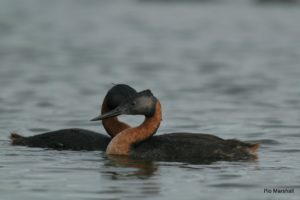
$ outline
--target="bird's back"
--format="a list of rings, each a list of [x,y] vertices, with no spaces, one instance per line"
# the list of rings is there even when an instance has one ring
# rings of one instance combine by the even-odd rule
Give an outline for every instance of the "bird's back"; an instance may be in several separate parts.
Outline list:
[[[236,140],[226,140],[213,135],[206,134],[188,133],[170,133],[152,137],[140,143],[136,144],[132,147],[130,152],[130,156],[136,158],[142,158],[151,160],[168,161],[191,162],[201,162],[205,163],[220,160],[242,160],[254,158],[250,151],[257,144],[250,144]]]
[[[54,149],[61,150],[105,150],[107,146],[111,139],[107,136],[93,131],[82,129],[73,128],[71,129],[64,129],[48,132],[34,136],[24,137],[17,134],[11,134],[12,144],[15,145],[25,146],[32,147],[37,147]]]

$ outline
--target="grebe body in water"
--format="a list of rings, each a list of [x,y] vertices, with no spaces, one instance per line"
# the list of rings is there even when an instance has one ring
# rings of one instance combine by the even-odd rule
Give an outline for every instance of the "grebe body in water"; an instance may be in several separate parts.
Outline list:
[[[251,144],[232,139],[223,139],[213,135],[196,133],[172,133],[155,136],[153,136],[159,127],[161,119],[161,106],[159,100],[152,94],[150,90],[145,90],[127,99],[116,108],[92,120],[104,120],[110,117],[114,117],[122,114],[137,115],[144,115],[145,119],[143,123],[136,127],[125,129],[112,139],[105,152],[109,155],[120,155],[151,160],[166,161],[191,162],[209,162],[221,160],[226,160],[230,161],[237,160],[244,160],[256,158],[256,151],[260,144]]]
[[[48,148],[52,149],[63,150],[105,150],[112,137],[113,137],[123,130],[131,127],[124,122],[119,121],[117,117],[112,117],[102,121],[104,127],[110,137],[96,132],[84,129],[75,128],[58,130],[32,136],[24,137],[13,132],[10,137],[12,145],[16,145],[32,147]],[[123,101],[130,96],[136,94],[135,90],[129,86],[124,84],[119,84],[114,86],[109,90],[104,99],[101,110],[101,114],[107,112],[117,107]]]

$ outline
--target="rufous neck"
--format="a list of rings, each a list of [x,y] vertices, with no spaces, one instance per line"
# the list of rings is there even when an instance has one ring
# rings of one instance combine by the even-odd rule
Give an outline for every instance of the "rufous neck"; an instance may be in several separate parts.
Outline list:
[[[103,119],[102,122],[103,126],[106,131],[112,138],[114,137],[119,133],[126,129],[130,128],[131,127],[127,124],[123,122],[119,121],[117,117],[113,117],[111,118]],[[110,111],[107,105],[106,98],[103,102],[101,110],[101,114],[103,114],[109,111]]]
[[[126,129],[113,138],[109,144],[106,151],[106,154],[113,155],[129,155],[129,152],[132,145],[143,141],[155,134],[160,124],[161,120],[161,105],[159,101],[157,101],[154,114],[150,117],[146,117],[143,123],[137,127],[131,128]]]

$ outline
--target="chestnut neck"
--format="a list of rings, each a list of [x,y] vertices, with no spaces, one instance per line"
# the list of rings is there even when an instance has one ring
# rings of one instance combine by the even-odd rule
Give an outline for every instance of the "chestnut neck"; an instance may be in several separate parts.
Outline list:
[[[155,110],[154,114],[150,117],[146,117],[143,123],[140,125],[136,127],[126,129],[118,134],[117,136],[112,139],[108,146],[106,150],[106,154],[111,155],[129,155],[131,146],[138,143],[143,141],[155,134],[160,124],[161,120],[161,105],[159,101],[157,99],[157,102],[155,106]]]
[[[131,127],[127,124],[123,122],[119,121],[117,117],[110,117],[112,118],[103,119],[102,122],[103,126],[106,131],[112,138],[116,136],[117,134],[126,129],[130,128]],[[111,111],[110,110],[107,105],[107,101],[108,100],[104,99],[101,110],[101,114],[103,114],[109,111]]]

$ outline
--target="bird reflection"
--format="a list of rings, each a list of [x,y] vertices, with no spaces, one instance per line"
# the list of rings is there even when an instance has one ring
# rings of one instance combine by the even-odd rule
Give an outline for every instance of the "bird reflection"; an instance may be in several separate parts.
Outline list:
[[[151,161],[136,159],[132,159],[128,157],[124,156],[109,155],[108,157],[109,159],[107,164],[106,165],[119,168],[121,167],[122,170],[118,171],[111,172],[111,179],[116,180],[122,179],[130,177],[134,177],[142,179],[146,179],[149,178],[154,175],[158,168],[155,164]],[[128,172],[128,169],[132,169],[130,170]]]
[[[130,194],[134,196],[148,197],[152,197],[156,196],[160,194],[160,183],[156,177],[158,170],[158,166],[154,162],[150,161],[135,159],[131,159],[125,156],[115,156],[109,155],[106,160],[105,167],[101,168],[101,173],[103,178],[108,179],[115,182],[113,187],[108,186],[108,190],[116,192]],[[135,188],[133,192],[132,188]]]

